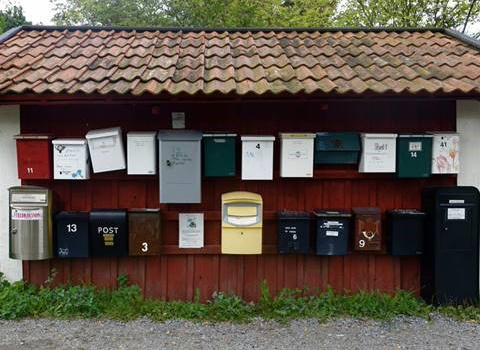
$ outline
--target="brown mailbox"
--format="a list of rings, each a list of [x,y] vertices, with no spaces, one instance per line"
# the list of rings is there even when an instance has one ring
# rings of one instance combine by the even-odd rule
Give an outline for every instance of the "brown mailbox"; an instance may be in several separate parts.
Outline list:
[[[361,251],[380,251],[382,248],[382,236],[381,213],[380,208],[374,207],[357,207],[353,209],[355,220],[354,243],[354,250]]]
[[[160,255],[161,239],[161,215],[159,209],[129,209],[129,255],[137,256],[140,255]]]

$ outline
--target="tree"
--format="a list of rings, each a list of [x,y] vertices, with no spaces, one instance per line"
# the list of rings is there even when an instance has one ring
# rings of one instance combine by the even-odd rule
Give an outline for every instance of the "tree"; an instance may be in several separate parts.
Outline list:
[[[14,27],[19,26],[23,24],[30,24],[30,22],[27,22],[23,12],[22,6],[16,4],[11,2],[9,2],[4,10],[0,10],[0,33],[8,30]]]
[[[352,26],[377,27],[432,27],[455,28],[463,29],[464,24],[467,19],[469,11],[471,11],[468,22],[473,23],[479,20],[480,16],[480,3],[472,2],[472,0],[347,0],[337,18],[337,22],[341,25]]]
[[[339,0],[51,0],[55,10],[54,20],[57,24],[124,25],[146,26],[151,25],[176,26],[231,27],[272,26],[327,26],[332,24],[332,20]]]

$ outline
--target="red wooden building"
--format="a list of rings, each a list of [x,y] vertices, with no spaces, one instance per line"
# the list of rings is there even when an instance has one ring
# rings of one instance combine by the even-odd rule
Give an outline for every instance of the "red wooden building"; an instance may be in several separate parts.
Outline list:
[[[91,129],[121,126],[124,132],[171,128],[171,112],[186,112],[186,128],[205,131],[226,130],[242,135],[303,131],[415,132],[456,130],[457,100],[477,98],[480,94],[480,58],[478,43],[453,31],[434,29],[389,30],[321,29],[274,29],[240,30],[23,26],[0,36],[0,104],[20,105],[20,132],[25,133],[48,133],[60,137],[83,137]],[[362,174],[353,166],[316,166],[313,179],[279,178],[279,147],[276,141],[274,156],[274,179],[270,181],[242,181],[238,175],[232,178],[202,178],[202,204],[159,204],[158,176],[129,176],[123,171],[95,174],[87,181],[37,180],[23,183],[49,187],[57,194],[65,210],[90,210],[94,208],[161,208],[163,214],[161,255],[149,257],[97,258],[23,262],[23,276],[28,282],[43,283],[54,268],[56,283],[91,283],[103,287],[115,287],[118,274],[125,273],[150,297],[191,300],[198,288],[204,301],[215,291],[231,292],[250,300],[258,299],[261,280],[266,280],[274,293],[283,288],[309,288],[312,293],[329,285],[340,291],[372,290],[393,291],[400,288],[419,292],[419,257],[392,257],[384,250],[377,254],[351,252],[348,256],[279,255],[276,246],[277,212],[282,209],[311,211],[315,208],[350,208],[356,206],[378,206],[385,210],[395,208],[420,208],[420,190],[427,185],[456,185],[456,175],[437,175],[427,179],[397,179],[394,174]],[[220,255],[220,198],[222,193],[237,190],[253,191],[262,195],[264,204],[263,255]],[[205,247],[201,249],[178,249],[178,212],[205,212]]]

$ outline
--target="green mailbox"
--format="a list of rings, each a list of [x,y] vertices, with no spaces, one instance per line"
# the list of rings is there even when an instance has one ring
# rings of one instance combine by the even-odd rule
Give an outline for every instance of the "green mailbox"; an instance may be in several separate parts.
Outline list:
[[[432,164],[432,135],[416,134],[400,134],[397,139],[397,167],[396,165],[397,176],[401,178],[423,178],[430,177]]]
[[[222,176],[235,176],[236,172],[236,156],[235,154],[236,134],[224,133],[211,133],[203,135],[204,147],[204,172],[205,176],[219,177]]]
[[[315,140],[315,151],[314,160],[315,164],[357,164],[361,147],[359,133],[355,132],[317,132]]]

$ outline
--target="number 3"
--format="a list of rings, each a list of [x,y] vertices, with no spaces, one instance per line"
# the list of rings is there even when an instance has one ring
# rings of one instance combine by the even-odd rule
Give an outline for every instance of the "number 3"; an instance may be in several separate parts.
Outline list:
[[[142,244],[142,249],[141,247],[142,252],[147,252],[148,250],[148,243],[144,242]]]

